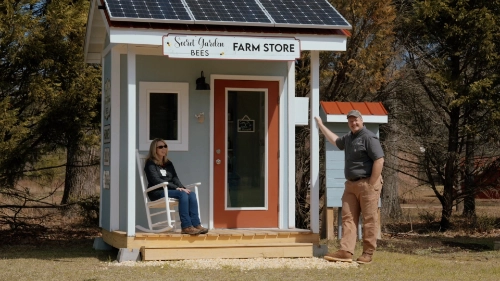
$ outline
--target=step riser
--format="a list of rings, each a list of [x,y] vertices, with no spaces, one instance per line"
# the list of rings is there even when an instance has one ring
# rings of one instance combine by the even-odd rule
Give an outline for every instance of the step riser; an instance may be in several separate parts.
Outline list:
[[[229,258],[288,258],[313,257],[313,245],[302,245],[300,246],[270,247],[259,246],[245,247],[235,247],[213,248],[209,247],[197,248],[196,247],[184,248],[147,249],[143,247],[141,250],[142,261],[167,260],[202,259]]]

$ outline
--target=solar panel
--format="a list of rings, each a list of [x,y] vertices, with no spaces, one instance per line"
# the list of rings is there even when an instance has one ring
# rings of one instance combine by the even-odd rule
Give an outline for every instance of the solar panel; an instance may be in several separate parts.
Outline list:
[[[350,24],[339,14],[337,10],[333,7],[325,0],[259,0],[264,7],[276,23],[276,26],[295,27],[315,26],[351,28]]]
[[[196,22],[203,23],[204,21],[213,23],[218,22],[227,24],[228,22],[247,23],[263,23],[272,24],[272,23],[265,13],[255,0],[185,0],[185,1],[192,13]]]
[[[119,20],[121,18],[129,20],[132,19],[150,19],[168,21],[192,21],[192,20],[182,0],[137,0],[105,0],[107,9],[110,15],[113,20]]]
[[[310,28],[351,28],[350,24],[325,0],[104,0],[111,19],[113,21],[165,22],[173,23],[218,24],[238,26],[239,25],[268,26]]]

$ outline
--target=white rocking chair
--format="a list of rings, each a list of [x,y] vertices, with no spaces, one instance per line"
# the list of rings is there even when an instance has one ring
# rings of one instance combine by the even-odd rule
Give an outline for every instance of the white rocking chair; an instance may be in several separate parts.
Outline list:
[[[148,223],[148,229],[140,225],[136,225],[136,228],[144,232],[157,233],[169,231],[176,228],[176,224],[180,224],[178,212],[178,200],[173,198],[168,198],[167,181],[149,188],[147,188],[148,184],[144,171],[146,156],[139,154],[138,149],[136,151],[137,164],[144,201]],[[163,188],[165,192],[165,197],[154,201],[151,201],[147,195],[148,192],[159,188]],[[185,188],[194,189],[197,196],[198,204],[198,214],[199,212],[198,187],[202,183],[193,183],[195,184],[186,185]],[[151,218],[162,214],[166,214],[166,220],[164,220],[153,223]],[[160,209],[151,213],[151,209]]]

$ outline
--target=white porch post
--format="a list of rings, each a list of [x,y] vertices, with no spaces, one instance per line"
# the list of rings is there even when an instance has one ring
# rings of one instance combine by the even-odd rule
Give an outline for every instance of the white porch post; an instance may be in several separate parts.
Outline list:
[[[135,163],[136,137],[136,118],[137,114],[136,105],[136,98],[137,94],[136,85],[136,58],[135,49],[128,44],[127,53],[127,81],[128,85],[127,94],[127,121],[128,125],[127,140],[127,187],[127,236],[135,236],[135,227],[136,205],[135,199],[136,179]]]
[[[310,166],[310,212],[311,230],[315,233],[319,233],[319,158],[319,139],[318,128],[316,123],[314,117],[319,115],[319,95],[320,97],[319,88],[319,51],[311,51],[310,56],[311,54],[310,71],[311,72],[310,79],[310,87],[311,85],[310,94],[310,153],[311,157]]]
[[[103,211],[103,201],[102,197],[104,185],[103,182],[104,168],[101,160],[100,169],[100,189],[99,212],[99,227],[103,227],[102,223]],[[105,56],[101,57],[101,78],[102,76],[101,83],[101,112],[104,112],[104,108],[105,100],[104,102],[105,92],[105,83],[104,79],[105,73],[105,68],[104,57]],[[102,151],[103,151],[104,145],[103,134],[104,114],[101,114],[101,133],[100,131],[101,139],[100,145],[101,149],[101,159],[104,159]],[[111,213],[110,216],[111,218]]]
[[[111,111],[110,122],[111,134],[110,153],[111,157],[110,161],[110,205],[109,226],[111,231],[119,230],[120,215],[119,211],[120,201],[119,203],[120,193],[119,185],[120,173],[120,134],[120,51],[115,47],[110,47],[111,59],[111,71],[110,75],[111,85]]]
[[[295,159],[295,113],[293,109],[295,108],[295,61],[289,61],[287,65],[288,67],[287,85],[288,91],[288,114],[287,118],[288,122],[288,167],[283,167],[282,171],[288,170],[288,208],[288,228],[296,228],[295,219],[295,203],[296,205],[295,196],[296,196],[295,175],[296,166]]]

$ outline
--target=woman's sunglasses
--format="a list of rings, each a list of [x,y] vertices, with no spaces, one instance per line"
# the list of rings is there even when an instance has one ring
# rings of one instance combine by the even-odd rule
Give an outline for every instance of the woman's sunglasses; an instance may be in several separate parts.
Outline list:
[[[165,145],[162,145],[164,146],[158,146],[155,148],[160,149],[166,148],[169,146]]]

